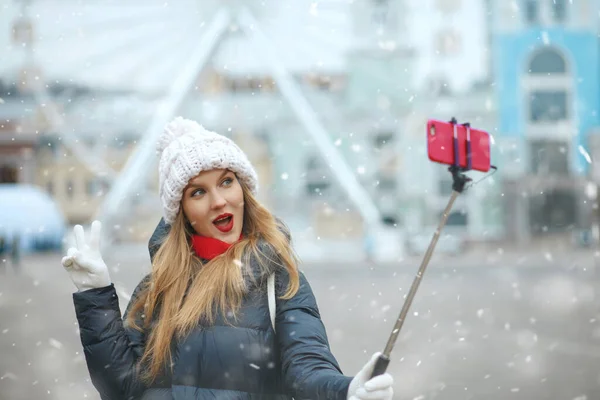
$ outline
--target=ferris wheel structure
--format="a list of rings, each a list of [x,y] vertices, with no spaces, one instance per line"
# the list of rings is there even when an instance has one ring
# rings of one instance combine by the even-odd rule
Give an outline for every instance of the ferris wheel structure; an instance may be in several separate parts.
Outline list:
[[[281,95],[330,168],[333,176],[368,225],[374,229],[381,224],[380,211],[336,146],[319,116],[292,75],[299,70],[315,68],[336,70],[343,69],[343,54],[351,45],[348,26],[348,15],[340,1],[333,0],[316,3],[300,12],[286,2],[197,1],[181,0],[174,2],[142,1],[127,2],[90,0],[67,7],[63,1],[54,0],[40,1],[27,0],[19,2],[14,15],[13,43],[22,44],[12,48],[12,68],[21,72],[19,79],[28,81],[37,102],[53,129],[80,162],[109,184],[110,188],[95,218],[109,223],[122,212],[129,196],[140,190],[140,177],[150,171],[156,161],[155,142],[165,124],[174,117],[197,81],[199,74],[207,65],[230,74],[248,75],[259,71],[270,75]],[[105,161],[78,139],[78,132],[66,119],[60,106],[71,101],[68,91],[58,95],[51,94],[49,88],[61,83],[121,92],[137,93],[156,100],[146,113],[147,125],[136,146],[122,170],[117,173]],[[281,17],[286,14],[293,14],[294,18]]]

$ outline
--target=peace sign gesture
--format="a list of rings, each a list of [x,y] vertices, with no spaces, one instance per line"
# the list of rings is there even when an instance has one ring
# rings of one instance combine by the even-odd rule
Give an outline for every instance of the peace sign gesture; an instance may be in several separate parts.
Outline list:
[[[62,260],[62,264],[69,274],[76,287],[81,291],[109,286],[111,282],[108,269],[101,256],[100,251],[101,221],[94,221],[91,227],[91,231],[89,241],[86,241],[84,231],[82,225],[75,225],[74,231],[76,246],[68,249],[67,254]]]

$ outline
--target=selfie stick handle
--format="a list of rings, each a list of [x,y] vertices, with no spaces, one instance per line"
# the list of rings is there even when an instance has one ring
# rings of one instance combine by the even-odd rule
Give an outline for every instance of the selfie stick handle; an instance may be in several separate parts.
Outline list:
[[[394,327],[382,354],[378,357],[372,373],[371,378],[385,373],[390,362],[390,356],[417,291],[423,276],[439,239],[440,234],[446,223],[451,210],[456,199],[463,191],[467,182],[472,180],[460,172],[467,170],[466,168],[460,168],[458,162],[458,141],[456,128],[455,124],[454,130],[455,138],[454,142],[455,156],[455,164],[450,166],[448,170],[452,173],[453,181],[453,191],[445,209],[443,213],[442,218],[435,232],[412,284]],[[470,160],[470,141],[468,141],[467,149],[469,162]],[[452,123],[456,124],[455,118]],[[468,166],[470,168],[470,161]]]

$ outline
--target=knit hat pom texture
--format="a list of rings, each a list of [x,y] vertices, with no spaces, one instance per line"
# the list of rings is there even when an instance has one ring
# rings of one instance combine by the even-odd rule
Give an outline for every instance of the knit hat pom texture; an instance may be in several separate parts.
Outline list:
[[[256,195],[258,188],[258,177],[253,167],[244,152],[230,139],[222,135],[207,130],[195,121],[177,117],[165,127],[156,144],[156,148],[160,155],[159,170],[159,193],[163,209],[163,215],[166,223],[171,224],[175,219],[179,210],[184,189],[190,180],[202,172],[214,169],[228,169],[235,173],[238,179],[246,184],[250,191]]]

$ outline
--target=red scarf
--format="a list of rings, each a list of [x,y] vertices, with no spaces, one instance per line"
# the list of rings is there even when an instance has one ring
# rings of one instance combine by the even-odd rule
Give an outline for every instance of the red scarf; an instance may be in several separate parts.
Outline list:
[[[192,246],[197,256],[205,260],[211,260],[216,257],[222,254],[235,243],[230,244],[215,238],[202,236],[196,234],[192,236]],[[239,239],[243,238],[241,234]]]

